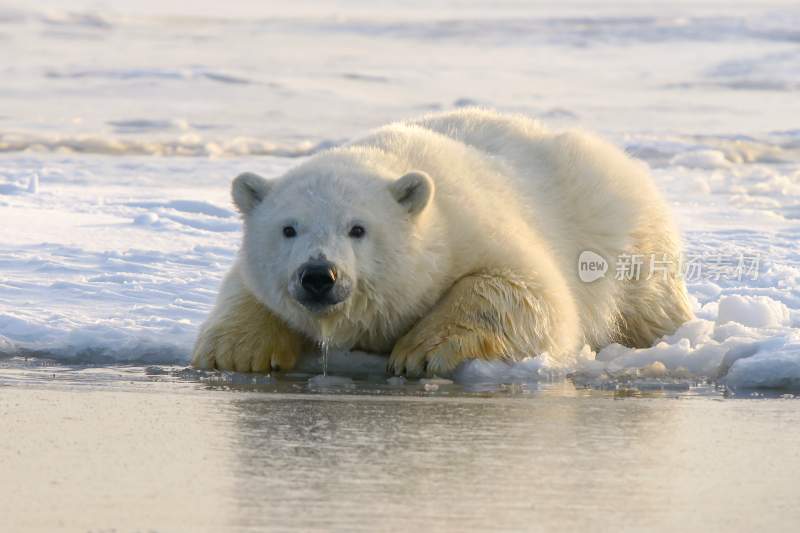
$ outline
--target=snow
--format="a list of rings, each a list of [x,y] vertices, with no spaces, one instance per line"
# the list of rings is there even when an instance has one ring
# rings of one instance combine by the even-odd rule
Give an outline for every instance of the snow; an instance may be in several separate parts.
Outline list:
[[[630,381],[668,386],[710,378],[731,387],[800,388],[800,190],[799,7],[792,1],[677,2],[665,7],[646,2],[564,3],[545,12],[525,2],[444,2],[428,10],[415,1],[389,7],[358,0],[342,0],[321,5],[305,1],[267,8],[256,3],[240,6],[199,1],[188,15],[176,1],[46,2],[0,7],[0,36],[4,52],[0,115],[0,353],[49,356],[64,362],[186,364],[198,326],[210,309],[223,274],[235,258],[241,225],[229,199],[229,179],[244,170],[277,176],[308,155],[389,121],[430,111],[477,104],[537,116],[555,128],[582,126],[602,133],[648,165],[674,211],[686,243],[687,281],[697,317],[650,348],[632,349],[613,344],[595,353],[586,348],[571,361],[557,363],[545,355],[511,364],[476,360],[463,364],[452,378],[461,383],[504,383],[571,378],[599,386]],[[331,374],[369,375],[381,371],[386,359],[372,354],[331,354]],[[317,356],[305,359],[300,372],[320,373]]]

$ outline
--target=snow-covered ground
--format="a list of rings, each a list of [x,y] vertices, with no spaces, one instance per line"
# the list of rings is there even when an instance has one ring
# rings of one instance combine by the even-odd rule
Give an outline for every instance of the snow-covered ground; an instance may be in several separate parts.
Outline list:
[[[613,345],[596,354],[584,351],[566,368],[553,366],[544,358],[510,367],[474,362],[458,370],[461,381],[513,381],[572,373],[592,384],[622,379],[685,380],[720,376],[731,387],[800,388],[800,6],[796,1],[612,2],[600,7],[589,1],[569,0],[555,9],[543,3],[479,0],[440,2],[434,9],[418,0],[387,4],[359,0],[265,4],[194,3],[51,0],[0,8],[0,354],[42,354],[66,361],[187,363],[193,338],[238,247],[240,223],[229,202],[229,179],[245,169],[276,176],[309,154],[392,120],[465,105],[483,105],[537,116],[554,128],[581,127],[597,130],[649,165],[684,231],[688,282],[698,318],[652,348],[636,351]],[[353,354],[348,360],[374,366],[375,360]]]

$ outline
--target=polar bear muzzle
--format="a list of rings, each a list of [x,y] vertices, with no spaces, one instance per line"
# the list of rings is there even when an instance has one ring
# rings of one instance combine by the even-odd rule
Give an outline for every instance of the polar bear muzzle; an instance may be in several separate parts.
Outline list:
[[[318,313],[327,311],[346,300],[349,296],[351,291],[349,281],[341,275],[335,264],[326,260],[311,260],[300,266],[295,275],[290,292],[296,300],[312,312]]]

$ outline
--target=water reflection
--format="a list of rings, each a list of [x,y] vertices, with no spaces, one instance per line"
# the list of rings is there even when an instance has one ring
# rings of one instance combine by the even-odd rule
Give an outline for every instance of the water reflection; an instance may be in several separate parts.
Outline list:
[[[375,527],[406,527],[412,522],[429,529],[478,529],[497,528],[526,529],[545,515],[557,515],[564,524],[579,525],[571,515],[577,494],[594,498],[577,505],[602,506],[610,478],[626,478],[642,454],[626,457],[627,451],[662,447],[668,440],[670,410],[646,402],[634,410],[606,398],[587,401],[544,396],[532,401],[510,398],[388,398],[357,396],[321,396],[314,398],[271,397],[250,398],[232,403],[238,413],[238,490],[241,497],[240,525],[266,524],[273,521],[303,530],[328,527],[333,521],[343,530],[369,530]],[[615,497],[630,501],[641,500],[642,486],[632,479],[615,488]],[[270,500],[268,507],[255,494]]]
[[[5,439],[0,436],[0,473],[13,482],[0,489],[0,515],[14,523],[52,531],[58,523],[74,529],[187,530],[373,531],[378,530],[514,531],[543,530],[784,530],[800,521],[796,479],[800,466],[800,408],[788,398],[738,402],[715,394],[609,391],[576,388],[568,382],[519,384],[495,390],[468,391],[456,384],[408,382],[400,385],[358,382],[351,388],[310,389],[305,381],[227,378],[178,369],[111,367],[103,369],[18,366],[0,369],[0,414],[6,426]]]

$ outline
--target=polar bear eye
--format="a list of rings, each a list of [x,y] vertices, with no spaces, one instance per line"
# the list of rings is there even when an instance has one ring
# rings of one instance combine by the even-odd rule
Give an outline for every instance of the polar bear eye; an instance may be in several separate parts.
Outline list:
[[[296,236],[297,234],[296,229],[292,226],[284,226],[282,230],[283,235],[287,238],[292,238]]]
[[[349,236],[353,238],[357,238],[357,239],[361,238],[365,235],[366,231],[363,226],[359,225],[355,225],[350,229],[349,234]]]

